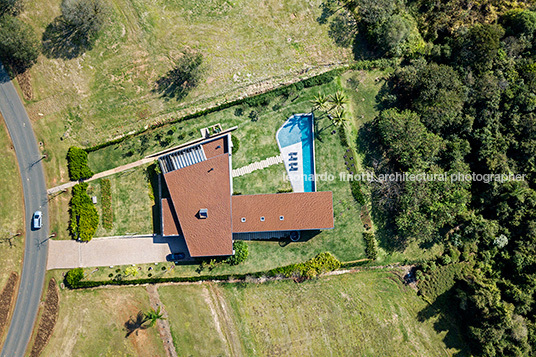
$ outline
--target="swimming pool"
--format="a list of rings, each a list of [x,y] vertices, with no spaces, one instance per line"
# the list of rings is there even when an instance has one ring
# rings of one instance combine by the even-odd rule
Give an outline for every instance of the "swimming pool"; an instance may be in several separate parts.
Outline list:
[[[276,138],[279,146],[292,187],[294,192],[314,192],[315,188],[314,135],[313,126],[314,118],[312,113],[296,114],[290,117],[279,129],[276,134]]]

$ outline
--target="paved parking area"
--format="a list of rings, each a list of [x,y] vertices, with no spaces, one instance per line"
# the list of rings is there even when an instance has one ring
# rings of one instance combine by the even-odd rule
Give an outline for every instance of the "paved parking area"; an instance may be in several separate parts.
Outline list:
[[[67,269],[79,267],[88,267],[107,266],[164,262],[169,254],[173,252],[184,252],[186,255],[186,259],[190,259],[184,239],[181,237],[176,237],[164,238],[160,236],[139,236],[135,237],[130,236],[124,237],[95,238],[86,243],[80,243],[73,240],[49,240],[48,253],[47,269]]]

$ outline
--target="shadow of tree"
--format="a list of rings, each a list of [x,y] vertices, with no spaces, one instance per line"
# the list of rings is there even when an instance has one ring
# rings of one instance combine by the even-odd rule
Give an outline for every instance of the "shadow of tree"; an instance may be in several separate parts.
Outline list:
[[[439,333],[446,333],[443,340],[448,348],[458,349],[458,352],[454,356],[470,356],[471,352],[468,343],[463,337],[464,335],[461,330],[462,322],[458,313],[457,308],[453,308],[453,302],[457,304],[456,296],[457,284],[450,289],[438,297],[434,302],[418,312],[417,317],[420,322],[424,322],[430,320],[434,320],[433,325],[434,329]]]
[[[64,20],[63,16],[58,16],[46,28],[42,38],[42,53],[48,58],[71,59],[77,58],[87,51],[92,49],[93,43],[84,34],[77,30],[74,26],[70,25]]]
[[[201,79],[203,72],[203,57],[201,53],[193,52],[186,52],[175,64],[173,69],[169,71],[163,76],[156,81],[156,87],[153,91],[159,94],[167,100],[172,99],[180,100],[186,97],[191,90],[197,86]]]
[[[124,338],[128,338],[131,334],[136,333],[137,336],[139,330],[143,330],[149,328],[143,324],[147,321],[146,316],[142,311],[139,311],[135,317],[130,317],[128,321],[124,324],[125,329],[127,332]]]

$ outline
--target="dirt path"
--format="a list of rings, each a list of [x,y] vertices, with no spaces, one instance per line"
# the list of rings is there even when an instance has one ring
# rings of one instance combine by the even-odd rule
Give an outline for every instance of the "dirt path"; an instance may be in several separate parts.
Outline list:
[[[228,355],[233,356],[241,356],[245,355],[240,342],[238,330],[230,313],[230,309],[225,298],[221,295],[221,291],[210,282],[204,285],[206,293],[204,293],[205,299],[210,308],[212,314],[220,337],[225,341],[228,348]]]
[[[147,285],[147,290],[149,297],[150,303],[152,308],[156,310],[160,307],[164,319],[157,320],[157,328],[160,336],[164,344],[165,351],[168,357],[178,357],[177,353],[174,346],[169,323],[169,316],[165,308],[165,305],[161,301],[157,289],[157,285]]]
[[[154,162],[156,158],[144,158],[137,161],[124,165],[105,171],[96,174],[90,178],[83,182],[88,182],[118,173],[124,171],[146,164]],[[80,182],[76,181],[71,181],[64,184],[48,189],[47,192],[50,195],[64,190],[74,186]]]

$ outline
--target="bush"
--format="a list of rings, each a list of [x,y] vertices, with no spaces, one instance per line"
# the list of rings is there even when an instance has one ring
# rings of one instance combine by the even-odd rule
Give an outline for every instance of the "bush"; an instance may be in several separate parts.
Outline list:
[[[233,244],[233,248],[235,253],[234,255],[227,258],[226,262],[231,265],[237,265],[243,262],[247,259],[247,258],[249,254],[248,244],[243,241],[235,241]]]
[[[377,245],[374,233],[369,232],[365,232],[364,234],[363,232],[363,240],[364,238],[366,244],[365,251],[368,259],[372,259],[373,260],[377,259]]]
[[[231,134],[231,139],[233,147],[232,149],[232,153],[233,155],[238,151],[240,146],[240,142],[238,138],[236,136],[232,135]]]
[[[69,228],[71,235],[75,239],[79,239],[83,241],[87,241],[91,240],[98,226],[99,220],[99,216],[97,211],[91,200],[90,196],[86,192],[88,185],[87,183],[81,183],[74,186],[72,190],[72,197],[70,203],[70,221]]]
[[[67,286],[71,288],[76,287],[79,283],[84,277],[84,272],[82,268],[76,268],[68,271],[65,277],[65,282]]]
[[[102,179],[100,183],[101,185],[101,193],[102,215],[102,223],[104,228],[108,230],[112,229],[113,225],[113,217],[112,202],[111,183],[109,179]]]
[[[340,261],[335,258],[330,252],[324,252],[305,262],[286,266],[274,269],[269,271],[268,274],[273,276],[280,275],[287,277],[296,276],[300,277],[311,278],[323,273],[339,269],[341,265]]]
[[[70,180],[77,181],[83,179],[87,179],[93,176],[93,172],[89,168],[87,164],[88,160],[88,156],[87,152],[83,149],[76,147],[71,147],[68,151],[67,156],[68,168]]]
[[[352,181],[348,181],[350,182],[351,190],[352,195],[356,201],[357,202],[362,205],[366,204],[365,199],[361,189],[361,185],[360,181],[354,180]]]

